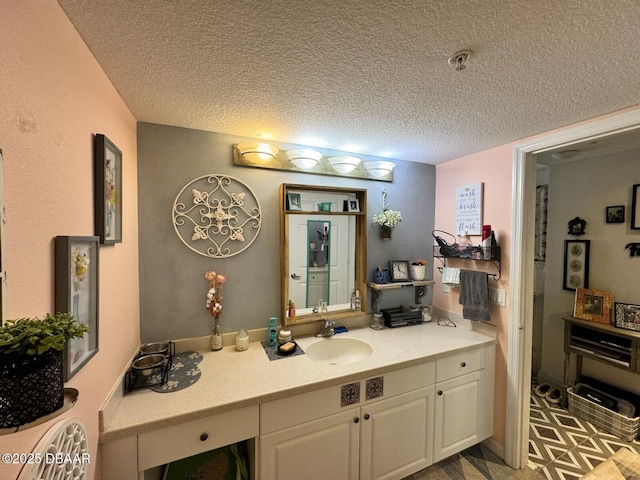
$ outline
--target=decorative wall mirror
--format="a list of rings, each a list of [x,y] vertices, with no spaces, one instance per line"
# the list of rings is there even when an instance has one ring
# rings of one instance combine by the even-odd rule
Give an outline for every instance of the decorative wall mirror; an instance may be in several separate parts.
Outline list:
[[[282,184],[280,189],[281,233],[281,289],[282,295],[281,310],[284,325],[312,322],[323,319],[318,312],[318,302],[326,302],[331,319],[345,318],[363,312],[366,304],[366,189],[342,188],[294,184]],[[357,312],[351,310],[350,300],[353,290],[358,290],[361,297],[361,309]],[[290,301],[294,303],[296,308],[295,320],[288,315]]]

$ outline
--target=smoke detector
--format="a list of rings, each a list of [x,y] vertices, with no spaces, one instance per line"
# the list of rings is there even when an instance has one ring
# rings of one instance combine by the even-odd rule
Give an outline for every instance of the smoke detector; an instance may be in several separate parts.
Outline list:
[[[466,68],[465,64],[471,56],[473,52],[470,50],[463,50],[458,52],[457,52],[448,59],[448,63],[453,66],[454,66],[456,71],[460,71]]]

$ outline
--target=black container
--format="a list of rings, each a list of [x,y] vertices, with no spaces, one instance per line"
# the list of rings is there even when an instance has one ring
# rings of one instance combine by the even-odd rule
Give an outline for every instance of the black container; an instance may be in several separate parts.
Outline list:
[[[0,354],[0,428],[8,428],[17,427],[34,421],[59,409],[64,405],[63,362],[62,352],[51,349],[40,355],[8,354]]]

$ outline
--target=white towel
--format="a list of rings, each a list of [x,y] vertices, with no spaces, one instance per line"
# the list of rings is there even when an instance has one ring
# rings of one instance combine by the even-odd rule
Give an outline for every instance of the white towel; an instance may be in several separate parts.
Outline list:
[[[454,285],[460,285],[460,268],[444,267],[442,273],[442,280],[443,284]]]

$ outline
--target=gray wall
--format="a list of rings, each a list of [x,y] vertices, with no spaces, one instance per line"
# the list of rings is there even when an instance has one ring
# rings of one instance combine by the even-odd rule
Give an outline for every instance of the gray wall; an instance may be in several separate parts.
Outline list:
[[[630,258],[629,251],[624,249],[627,243],[640,241],[640,231],[630,229],[632,184],[640,183],[640,170],[638,166],[639,149],[550,167],[549,180],[549,206],[547,248],[547,256],[545,264],[543,341],[542,348],[542,374],[560,384],[563,376],[564,354],[563,350],[564,332],[563,315],[572,315],[575,293],[562,289],[563,275],[564,241],[573,237],[567,234],[567,222],[577,216],[586,220],[586,234],[578,238],[590,241],[589,288],[612,292],[614,301],[640,304],[640,296],[638,292],[638,277],[640,273],[640,258]],[[619,370],[585,359],[583,372],[605,381],[640,393],[637,377]],[[622,224],[605,224],[605,206],[626,205],[626,222]]]
[[[389,260],[410,260],[421,258],[432,262],[432,238],[430,234],[434,223],[435,185],[435,166],[396,160],[393,183],[234,166],[232,162],[232,145],[248,139],[228,135],[146,123],[138,123],[138,165],[141,340],[145,342],[201,336],[210,333],[211,318],[205,308],[208,284],[203,275],[210,269],[228,276],[223,289],[222,331],[226,332],[265,327],[269,316],[279,315],[280,303],[279,214],[279,184],[284,183],[341,186],[368,189],[368,271],[371,279],[373,269],[378,265],[387,265]],[[262,227],[253,245],[237,255],[223,259],[211,259],[193,252],[182,243],[172,225],[172,206],[179,191],[194,179],[207,174],[225,174],[236,178],[249,186],[257,196],[262,210]],[[380,240],[377,228],[370,223],[371,217],[382,209],[381,188],[388,190],[387,202],[391,208],[402,211],[404,221],[394,229],[392,240]],[[413,302],[413,289],[404,288],[385,292],[379,307],[390,307]],[[421,303],[431,304],[431,290]]]

